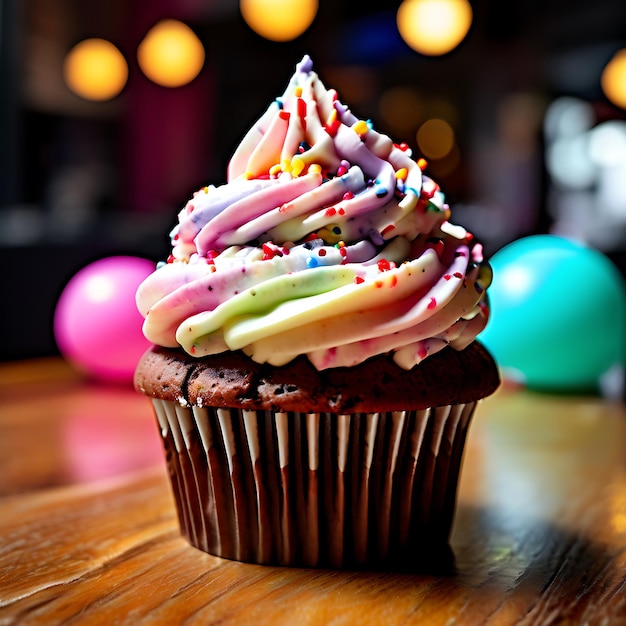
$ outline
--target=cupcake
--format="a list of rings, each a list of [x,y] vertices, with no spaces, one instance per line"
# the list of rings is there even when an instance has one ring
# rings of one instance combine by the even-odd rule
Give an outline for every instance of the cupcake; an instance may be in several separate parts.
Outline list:
[[[139,362],[135,376],[135,389],[151,398],[161,432],[181,529],[191,545],[217,556],[254,563],[338,568],[414,564],[447,547],[454,514],[457,486],[466,435],[476,404],[499,386],[498,371],[490,355],[475,338],[488,321],[487,290],[492,272],[471,232],[450,222],[450,209],[439,186],[424,174],[425,162],[353,114],[319,78],[307,56],[298,65],[283,95],[275,100],[246,135],[229,162],[226,184],[199,189],[182,209],[171,235],[172,254],[137,290],[137,306],[145,318],[143,333],[154,345]]]

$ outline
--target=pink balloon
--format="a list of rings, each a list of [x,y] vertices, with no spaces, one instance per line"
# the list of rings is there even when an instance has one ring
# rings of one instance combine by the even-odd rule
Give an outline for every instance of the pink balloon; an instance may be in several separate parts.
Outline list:
[[[143,335],[141,330],[143,319],[135,304],[136,287],[156,268],[153,262],[141,258],[128,256],[116,256],[101,259],[81,269],[66,285],[57,304],[54,317],[54,332],[58,347],[64,357],[87,374],[99,380],[120,383],[132,382],[135,367],[140,357],[150,345]]]

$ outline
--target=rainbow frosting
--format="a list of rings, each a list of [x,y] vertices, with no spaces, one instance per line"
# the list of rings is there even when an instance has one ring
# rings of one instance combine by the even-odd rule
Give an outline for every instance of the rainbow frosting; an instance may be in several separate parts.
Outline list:
[[[370,122],[359,119],[319,79],[308,56],[299,63],[282,97],[276,99],[243,139],[229,163],[227,185],[205,187],[197,191],[178,215],[178,223],[171,233],[172,254],[137,290],[137,306],[145,318],[143,332],[151,342],[166,347],[180,346],[195,357],[240,349],[256,361],[281,366],[304,353],[317,369],[355,365],[377,354],[390,354],[400,367],[408,369],[448,345],[463,350],[485,326],[489,313],[486,291],[492,272],[472,234],[449,221],[450,210],[438,185],[423,173],[424,161],[413,159],[409,148],[374,130]]]

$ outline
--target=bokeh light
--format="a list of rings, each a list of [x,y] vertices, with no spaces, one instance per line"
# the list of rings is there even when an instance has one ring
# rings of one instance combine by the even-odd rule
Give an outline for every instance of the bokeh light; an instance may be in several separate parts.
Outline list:
[[[172,88],[182,86],[192,81],[200,72],[205,62],[205,50],[200,40],[189,26],[177,20],[167,19],[159,22],[149,30],[138,47],[137,57],[140,68],[149,79],[159,85]]]
[[[402,37],[410,47],[422,54],[432,56],[443,55],[458,46],[465,37],[471,25],[472,19],[472,10],[468,0],[404,0],[397,11],[397,26]]]
[[[563,97],[557,99],[549,105],[544,119],[545,161],[550,183],[548,194],[548,210],[554,219],[551,229],[553,233],[564,235],[584,242],[603,251],[621,250],[626,236],[626,121],[617,119],[602,120],[590,103],[575,97]]]
[[[396,86],[383,92],[378,103],[381,122],[395,134],[399,134],[398,139],[404,139],[409,133],[413,134],[422,118],[424,106],[422,99],[415,88],[408,86]]]
[[[545,156],[547,169],[554,183],[564,188],[571,189],[586,189],[595,182],[596,171],[590,158],[589,147],[589,132],[594,123],[594,112],[590,104],[577,98],[569,97],[561,97],[551,103],[546,112],[544,120],[544,132],[547,140]]]
[[[76,94],[85,99],[95,101],[104,101],[112,99],[122,91],[128,79],[128,66],[124,57],[118,48],[113,43],[99,38],[85,39],[72,48],[65,58],[63,67],[64,79],[68,87]]]
[[[593,107],[587,102],[578,98],[570,97],[559,97],[551,103],[546,111],[544,119],[544,132],[548,140],[553,141],[559,138],[566,137],[572,137],[588,131],[594,124],[595,118]]]
[[[614,104],[622,108],[626,109],[626,48],[618,51],[612,58],[605,67],[601,76],[601,86],[607,98]]]
[[[598,166],[608,168],[618,167],[626,163],[626,122],[619,120],[608,120],[598,125],[590,131],[589,144],[589,155],[592,161]]]
[[[431,118],[423,123],[419,128],[416,135],[417,144],[420,151],[427,159],[442,159],[451,152],[455,143],[455,135],[454,131],[448,122],[439,118]]]
[[[262,37],[274,41],[287,41],[295,39],[307,30],[315,18],[318,8],[318,0],[240,0],[240,10],[243,17],[249,27]]]

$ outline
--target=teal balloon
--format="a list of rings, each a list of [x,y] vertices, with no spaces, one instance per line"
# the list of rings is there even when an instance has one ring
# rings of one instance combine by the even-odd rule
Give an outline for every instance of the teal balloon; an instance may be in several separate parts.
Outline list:
[[[515,370],[530,389],[570,392],[597,391],[602,376],[616,366],[623,366],[626,356],[626,289],[622,275],[608,258],[599,251],[560,237],[549,235],[537,235],[520,239],[502,248],[490,260],[493,270],[493,281],[488,291],[491,308],[491,319],[479,339],[491,350],[502,370]]]

